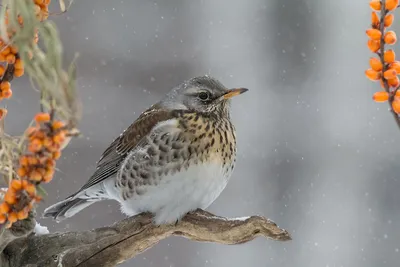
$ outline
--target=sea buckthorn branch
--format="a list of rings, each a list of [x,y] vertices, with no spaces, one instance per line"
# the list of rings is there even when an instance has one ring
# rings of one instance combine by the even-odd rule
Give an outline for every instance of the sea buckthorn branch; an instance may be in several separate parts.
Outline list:
[[[62,48],[57,31],[53,23],[46,21],[49,15],[48,6],[51,0],[4,0],[0,20],[1,37],[0,42],[0,62],[6,62],[0,81],[0,98],[11,98],[10,81],[15,77],[19,77],[26,71],[37,88],[40,88],[41,98],[40,104],[43,111],[34,117],[35,126],[30,126],[22,137],[11,137],[4,133],[3,127],[0,142],[0,171],[6,179],[8,187],[0,204],[0,225],[10,228],[15,222],[26,219],[36,203],[41,200],[44,193],[39,184],[51,182],[55,169],[55,161],[61,156],[61,151],[68,143],[72,136],[78,133],[76,127],[79,117],[79,107],[74,86],[75,70],[72,64],[68,73],[62,69]],[[45,47],[44,51],[37,45],[40,34]],[[1,121],[4,123],[4,115]]]
[[[381,87],[385,90],[377,92],[373,95],[373,99],[377,102],[384,102],[388,101],[393,116],[400,130],[400,90],[399,92],[400,82],[398,75],[400,75],[400,62],[396,60],[396,56],[393,49],[385,50],[385,45],[394,45],[397,41],[397,37],[395,32],[387,29],[391,26],[394,20],[394,14],[390,13],[399,7],[399,0],[370,0],[370,7],[373,9],[371,18],[372,22],[372,28],[368,29],[366,33],[370,39],[368,41],[368,46],[370,50],[378,55],[378,58],[372,57],[369,62],[371,68],[365,71],[366,76],[371,80],[376,81],[380,81]],[[380,11],[380,16],[376,13]]]

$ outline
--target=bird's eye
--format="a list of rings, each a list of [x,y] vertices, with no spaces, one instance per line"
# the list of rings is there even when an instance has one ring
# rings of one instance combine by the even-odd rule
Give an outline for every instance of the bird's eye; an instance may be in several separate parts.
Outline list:
[[[207,92],[203,91],[199,93],[198,96],[202,101],[208,100],[210,98],[210,94]]]

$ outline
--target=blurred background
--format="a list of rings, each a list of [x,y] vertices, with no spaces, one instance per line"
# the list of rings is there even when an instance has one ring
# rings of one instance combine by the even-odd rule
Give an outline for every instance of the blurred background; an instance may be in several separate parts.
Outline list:
[[[65,51],[66,65],[78,51],[78,88],[84,107],[80,128],[84,137],[73,141],[63,154],[54,181],[45,187],[50,194],[40,206],[39,213],[47,206],[66,197],[80,188],[92,173],[101,154],[111,141],[149,106],[157,101],[171,88],[184,80],[198,75],[209,74],[219,79],[228,87],[248,87],[250,92],[233,100],[232,113],[238,136],[238,162],[230,184],[208,210],[219,215],[232,217],[259,214],[272,219],[292,234],[294,241],[282,243],[260,238],[246,244],[234,246],[191,242],[182,238],[169,238],[121,266],[159,267],[240,266],[358,267],[400,266],[400,196],[399,161],[400,133],[386,105],[372,102],[372,94],[381,88],[364,77],[371,54],[367,48],[365,31],[370,25],[370,9],[367,0],[339,0],[333,1],[311,0],[211,0],[195,1],[173,0],[131,0],[117,1],[75,1],[68,13],[53,17],[59,28]],[[107,225],[124,218],[115,202],[102,202],[94,205],[70,219],[58,224],[48,219],[39,221],[51,231],[85,230]],[[10,112],[6,127],[11,134],[20,134],[38,110],[37,96],[26,77],[13,81],[14,98],[6,103]],[[55,2],[52,10],[58,11]]]

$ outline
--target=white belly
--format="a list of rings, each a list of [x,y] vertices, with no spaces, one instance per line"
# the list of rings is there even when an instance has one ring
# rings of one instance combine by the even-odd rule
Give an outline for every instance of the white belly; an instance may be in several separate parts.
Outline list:
[[[143,212],[152,212],[155,216],[155,224],[172,223],[184,216],[187,212],[192,211],[198,208],[205,209],[217,198],[226,186],[233,169],[228,165],[223,168],[221,164],[215,163],[199,163],[199,165],[193,166],[186,170],[182,170],[171,175],[163,176],[160,182],[156,185],[147,185],[142,188],[146,191],[141,195],[135,195],[131,198],[124,201],[120,199],[122,212],[130,216]]]

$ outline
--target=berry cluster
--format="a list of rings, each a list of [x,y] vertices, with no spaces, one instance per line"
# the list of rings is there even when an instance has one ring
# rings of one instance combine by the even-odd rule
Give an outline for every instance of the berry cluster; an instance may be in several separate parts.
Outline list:
[[[9,227],[17,220],[24,219],[27,214],[32,208],[34,203],[40,201],[41,197],[37,195],[36,188],[40,183],[47,183],[52,180],[55,170],[56,160],[60,158],[61,154],[61,149],[66,139],[67,132],[67,128],[63,122],[51,119],[50,113],[39,113],[35,115],[36,126],[28,128],[26,132],[27,140],[27,152],[20,156],[19,163],[19,167],[16,172],[16,177],[12,179],[5,195],[4,201],[0,206],[0,223],[8,222],[7,227]]]
[[[6,98],[10,98],[12,95],[12,93],[9,81],[13,78],[10,77],[21,77],[24,73],[24,68],[23,63],[18,54],[18,47],[9,42],[0,38],[0,62],[6,63],[6,65],[0,65],[0,77],[3,77],[0,81],[0,100]],[[34,0],[34,10],[36,17],[39,21],[43,21],[47,19],[49,14],[48,7],[50,0]],[[7,27],[7,35],[9,39],[12,39],[17,29],[9,27],[9,10],[6,10],[5,17],[5,24]],[[23,27],[24,22],[22,16],[18,16],[18,22],[20,27]],[[33,42],[37,43],[39,38],[37,28],[33,40]],[[30,53],[30,57],[32,56]],[[4,74],[8,73],[8,75]]]
[[[68,130],[65,124],[60,121],[54,120],[54,114],[46,113],[38,113],[35,117],[36,125],[27,129],[26,133],[27,141],[27,147],[26,152],[21,155],[18,162],[13,165],[17,167],[10,179],[8,188],[4,193],[4,201],[0,203],[0,224],[6,224],[6,227],[10,227],[14,222],[27,218],[35,203],[41,200],[37,190],[40,183],[47,183],[51,181],[55,171],[56,160],[60,158],[62,149],[67,138]],[[12,97],[10,81],[15,77],[21,77],[24,73],[24,65],[18,53],[18,47],[12,43],[12,39],[17,30],[9,25],[9,10],[6,10],[5,17],[5,23],[8,37],[11,41],[0,39],[0,100]],[[47,19],[49,15],[48,7],[51,0],[32,0],[34,3],[34,13],[39,21],[43,21]],[[19,27],[23,27],[24,23],[22,16],[18,15],[18,21]],[[4,118],[8,110],[0,109],[0,118]],[[38,33],[37,29],[35,35],[32,41],[38,43]],[[29,57],[33,57],[30,53]]]
[[[398,114],[400,114],[400,91],[397,90],[400,88],[400,81],[398,75],[400,75],[400,62],[396,60],[396,56],[394,50],[392,49],[385,50],[385,45],[394,45],[397,41],[397,37],[395,32],[391,30],[386,29],[393,24],[394,16],[391,12],[398,8],[399,0],[373,0],[369,2],[372,9],[371,22],[371,28],[366,31],[366,33],[369,38],[368,43],[368,47],[372,52],[377,54],[378,58],[372,57],[370,58],[369,63],[371,68],[365,71],[366,76],[373,81],[380,81],[381,87],[385,90],[377,92],[373,95],[373,99],[377,102],[385,102],[389,100],[393,111]],[[380,12],[380,16],[378,16],[378,12]]]
[[[0,224],[7,222],[9,223],[5,226],[9,228],[12,224],[18,220],[22,220],[27,218],[30,210],[32,209],[35,202],[40,200],[40,197],[36,195],[36,189],[35,185],[28,180],[21,180],[13,179],[10,184],[4,196],[4,202],[0,204]]]

